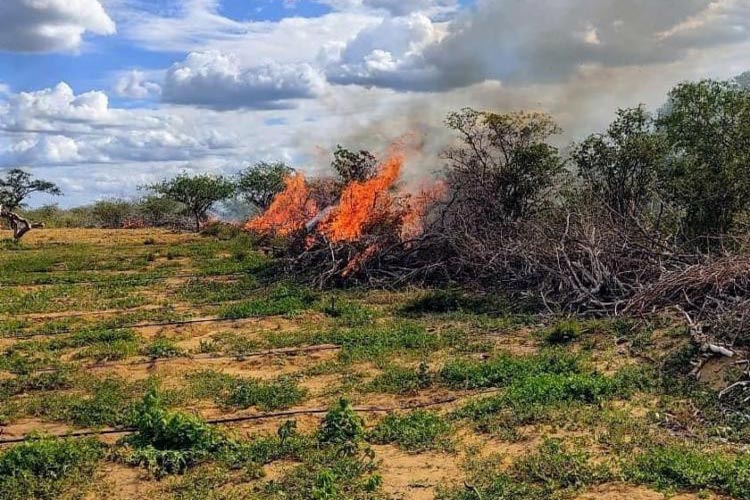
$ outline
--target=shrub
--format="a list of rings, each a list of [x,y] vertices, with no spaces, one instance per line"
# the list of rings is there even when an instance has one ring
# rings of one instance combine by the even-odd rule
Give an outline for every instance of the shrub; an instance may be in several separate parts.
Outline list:
[[[452,443],[449,435],[452,429],[451,423],[435,412],[420,410],[403,415],[389,415],[372,430],[369,435],[370,441],[379,444],[388,444],[393,443],[410,452],[420,452],[433,449],[449,449]]]
[[[575,320],[565,320],[556,323],[556,324],[542,333],[542,337],[545,342],[551,344],[561,344],[571,342],[579,339],[583,333],[583,329],[580,323]]]
[[[640,483],[645,483],[666,491],[683,490],[694,491],[709,489],[721,494],[729,495],[743,500],[750,499],[750,454],[735,456],[717,452],[708,452],[688,446],[671,444],[666,446],[655,446],[638,455],[624,467],[627,479]]]
[[[133,422],[136,429],[135,433],[121,440],[127,448],[119,453],[120,458],[128,464],[143,466],[157,477],[167,474],[182,473],[189,467],[207,460],[213,454],[225,451],[234,444],[198,417],[183,413],[165,410],[155,389],[151,388],[147,392],[142,402],[133,414]]]
[[[351,452],[357,449],[365,434],[363,422],[353,409],[348,401],[342,398],[335,407],[328,411],[323,421],[318,434],[318,439],[321,443],[337,445]]]
[[[4,500],[52,500],[64,493],[80,492],[90,481],[98,462],[103,455],[103,446],[94,439],[60,439],[49,437],[37,436],[0,454],[0,497]]]

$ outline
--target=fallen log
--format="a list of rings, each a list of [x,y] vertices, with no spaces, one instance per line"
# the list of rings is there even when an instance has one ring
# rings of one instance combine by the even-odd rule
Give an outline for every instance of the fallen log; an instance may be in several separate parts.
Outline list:
[[[44,227],[44,223],[33,223],[14,212],[1,205],[0,206],[0,218],[6,219],[10,227],[13,231],[13,239],[17,242],[29,231],[34,228],[40,228]]]

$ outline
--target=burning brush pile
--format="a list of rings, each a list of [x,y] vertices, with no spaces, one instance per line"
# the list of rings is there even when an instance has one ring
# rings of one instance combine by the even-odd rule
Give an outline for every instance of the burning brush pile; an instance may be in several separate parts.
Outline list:
[[[396,285],[404,281],[427,280],[436,269],[425,255],[430,245],[430,237],[427,230],[433,208],[442,198],[445,190],[442,184],[437,183],[413,192],[401,189],[400,182],[406,156],[394,150],[377,168],[371,177],[358,181],[354,180],[334,191],[323,181],[308,182],[300,172],[287,177],[284,190],[278,194],[265,212],[247,223],[246,229],[262,236],[285,241],[291,271],[299,275],[309,276],[312,281],[321,286],[347,282]]]

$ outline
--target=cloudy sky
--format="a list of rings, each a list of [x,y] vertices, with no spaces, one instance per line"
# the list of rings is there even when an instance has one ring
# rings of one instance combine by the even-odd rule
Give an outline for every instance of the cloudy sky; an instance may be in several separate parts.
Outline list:
[[[661,105],[670,86],[687,79],[732,77],[750,69],[750,0],[0,0],[0,169],[20,166],[59,183],[66,194],[60,205],[69,206],[107,197],[134,195],[136,186],[186,170],[231,173],[254,161],[281,159],[309,172],[323,172],[335,144],[381,150],[405,132],[419,138],[425,152],[412,162],[412,176],[438,169],[437,153],[448,138],[441,122],[447,111],[467,106],[496,110],[535,109],[550,112],[566,131],[558,140],[562,146],[607,124],[618,106]]]

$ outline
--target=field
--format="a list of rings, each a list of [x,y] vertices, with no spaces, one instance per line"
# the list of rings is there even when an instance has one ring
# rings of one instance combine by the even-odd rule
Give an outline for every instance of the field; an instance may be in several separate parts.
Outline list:
[[[189,235],[147,230],[33,230],[20,246],[3,242],[0,264],[0,496],[4,499],[433,499],[449,500],[614,499],[750,499],[750,428],[742,416],[748,400],[731,404],[717,394],[741,376],[741,366],[719,358],[704,365],[700,384],[688,377],[692,347],[680,317],[594,319],[539,316],[519,302],[446,290],[315,290],[275,276],[271,259],[254,250],[243,234]]]

